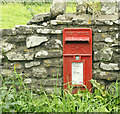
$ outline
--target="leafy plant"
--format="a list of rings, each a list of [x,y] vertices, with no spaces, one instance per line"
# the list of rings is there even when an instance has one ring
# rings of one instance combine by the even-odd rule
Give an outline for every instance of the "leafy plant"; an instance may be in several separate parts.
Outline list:
[[[22,76],[16,73],[15,66],[14,68],[14,72],[12,76],[10,77],[6,77],[5,79],[0,75],[1,80],[2,78],[2,86],[0,87],[1,97],[0,108],[1,108],[3,112],[120,112],[120,99],[119,90],[120,88],[118,80],[117,82],[111,86],[115,88],[114,95],[110,90],[106,90],[99,85],[96,81],[92,79],[91,82],[95,91],[92,93],[88,91],[80,91],[76,94],[71,94],[71,93],[68,88],[68,90],[64,91],[64,94],[62,94],[62,90],[57,88],[57,82],[56,85],[54,87],[54,92],[50,94],[48,94],[44,91],[40,92],[39,95],[34,93],[32,90],[28,89],[26,84],[24,83],[23,78]],[[74,88],[69,86],[71,90],[72,88]],[[54,79],[54,74],[53,77]]]

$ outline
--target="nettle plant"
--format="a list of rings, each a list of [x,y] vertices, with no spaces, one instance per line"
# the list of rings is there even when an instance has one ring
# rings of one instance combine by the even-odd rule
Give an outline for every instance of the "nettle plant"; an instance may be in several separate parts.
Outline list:
[[[94,92],[89,92],[86,87],[86,91],[80,91],[76,94],[71,94],[70,89],[72,90],[72,88],[70,85],[68,90],[62,90],[57,88],[57,82],[55,86],[54,85],[54,90],[52,94],[48,94],[44,91],[42,91],[37,94],[32,91],[34,90],[28,89],[28,88],[26,84],[24,83],[23,79],[24,79],[21,75],[16,73],[15,66],[14,69],[13,75],[12,75],[9,77],[3,78],[0,74],[0,77],[2,81],[2,85],[0,88],[1,95],[0,104],[1,112],[120,112],[120,93],[119,95],[120,86],[118,81],[114,84],[107,90],[106,90],[99,85],[96,81],[92,79],[91,82],[93,85]],[[112,87],[112,92],[111,90]]]

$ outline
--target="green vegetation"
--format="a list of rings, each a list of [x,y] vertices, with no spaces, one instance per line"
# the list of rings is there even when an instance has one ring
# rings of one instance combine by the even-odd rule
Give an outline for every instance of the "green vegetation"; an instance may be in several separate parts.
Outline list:
[[[23,78],[23,77],[16,73],[15,68],[12,76],[11,77],[7,77],[3,79],[2,75],[1,78],[3,82],[2,87],[0,87],[1,94],[0,105],[1,111],[6,112],[120,112],[120,98],[119,91],[118,91],[120,88],[117,81],[116,82],[109,90],[110,91],[105,91],[103,88],[102,90],[100,86],[96,81],[92,80],[91,81],[92,85],[93,83],[94,93],[90,93],[87,89],[86,91],[81,91],[76,94],[71,94],[68,90],[67,93],[64,94],[63,95],[61,90],[56,90],[56,86],[54,87],[55,89],[54,94],[46,94],[46,92],[44,91],[39,92],[39,94],[35,94],[32,90],[28,89],[26,84],[24,83]]]
[[[2,10],[2,14],[1,12],[0,17],[2,17],[2,21],[0,21],[0,29],[4,29],[13,28],[16,26],[14,25],[26,25],[26,24],[33,16],[33,15],[42,13],[46,12],[50,12],[50,9],[51,3],[33,3],[35,4],[29,3],[4,3],[6,4],[1,4],[0,6]],[[66,9],[66,13],[74,13],[76,10],[76,4],[74,3],[68,3],[68,5]]]

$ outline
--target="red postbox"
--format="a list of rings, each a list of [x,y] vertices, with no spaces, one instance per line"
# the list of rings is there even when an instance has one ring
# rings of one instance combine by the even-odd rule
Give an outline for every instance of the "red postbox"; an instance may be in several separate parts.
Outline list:
[[[64,89],[67,89],[69,85],[73,87],[72,92],[73,94],[80,90],[85,90],[85,86],[90,90],[92,86],[90,82],[90,81],[92,78],[92,29],[88,28],[65,28],[63,31],[63,83]]]

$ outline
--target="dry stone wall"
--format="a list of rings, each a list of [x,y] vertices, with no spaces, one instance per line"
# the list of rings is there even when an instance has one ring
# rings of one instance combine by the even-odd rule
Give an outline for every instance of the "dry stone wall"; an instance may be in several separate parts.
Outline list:
[[[93,20],[91,15],[86,15],[88,14],[83,15],[67,14],[59,15],[54,19],[52,19],[49,13],[42,14],[36,15],[27,23],[29,25],[19,25],[12,29],[4,29],[0,30],[2,39],[2,54],[0,57],[2,60],[2,66],[1,73],[3,77],[12,75],[14,71],[14,65],[18,74],[24,77],[24,82],[28,84],[31,89],[36,89],[36,91],[40,91],[42,89],[46,90],[49,93],[53,91],[53,88],[56,83],[58,88],[61,88],[63,84],[63,75],[62,71],[63,63],[63,47],[62,43],[63,37],[62,33],[64,28],[91,28],[93,33],[93,78],[97,80],[98,82],[106,87],[109,87],[109,85],[117,80],[120,81],[120,30],[119,25],[120,27],[120,22],[119,18],[114,18],[108,16],[94,20]]]

